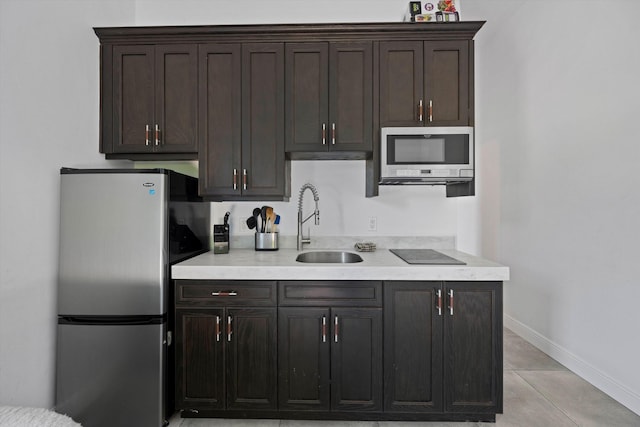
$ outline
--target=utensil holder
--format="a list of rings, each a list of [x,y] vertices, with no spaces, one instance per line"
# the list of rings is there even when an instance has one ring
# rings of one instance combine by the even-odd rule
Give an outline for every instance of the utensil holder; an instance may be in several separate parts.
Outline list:
[[[278,231],[273,233],[255,233],[255,251],[271,251],[278,250]]]

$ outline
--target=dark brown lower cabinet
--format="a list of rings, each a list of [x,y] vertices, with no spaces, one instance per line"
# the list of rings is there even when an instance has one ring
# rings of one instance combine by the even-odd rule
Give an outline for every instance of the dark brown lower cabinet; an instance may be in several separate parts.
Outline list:
[[[385,364],[385,376],[384,407],[385,411],[412,412],[443,412],[443,387],[442,316],[438,316],[436,308],[436,288],[440,290],[440,283],[408,282],[386,282],[384,301],[385,319],[384,332]]]
[[[502,413],[502,282],[385,282],[385,411],[465,414]]]
[[[348,308],[284,307],[279,309],[279,410],[316,411],[382,411],[382,310],[378,308]]]
[[[444,331],[443,347],[444,353],[444,370],[445,411],[460,413],[502,413],[503,361],[502,333],[503,329],[502,282],[491,282],[472,281],[468,282],[445,282],[443,286],[443,296],[445,300],[443,309]]]
[[[477,281],[459,282],[425,281],[176,281],[176,407],[187,417],[263,418],[349,420],[495,421],[495,415],[502,412],[502,282]]]
[[[217,308],[176,309],[177,380],[177,407],[188,411],[211,410],[277,410],[276,308],[250,308],[226,307]]]
[[[203,408],[224,409],[226,401],[224,387],[224,364],[223,339],[219,334],[222,327],[221,321],[224,317],[224,308],[218,309],[176,309],[176,349],[177,357],[176,378],[176,405],[178,409],[193,409],[197,410]]]
[[[279,399],[279,409],[294,410],[309,410],[328,411],[331,405],[330,374],[331,360],[329,325],[329,309],[325,308],[305,307],[288,307],[279,309],[278,329]]]

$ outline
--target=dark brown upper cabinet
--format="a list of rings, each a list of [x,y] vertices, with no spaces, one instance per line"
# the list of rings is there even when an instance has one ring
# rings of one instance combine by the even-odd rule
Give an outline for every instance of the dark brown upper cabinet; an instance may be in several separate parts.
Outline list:
[[[282,200],[289,195],[288,165],[285,160],[284,139],[284,43],[216,43],[200,45],[199,62],[199,84],[201,97],[199,106],[201,146],[199,152],[200,195],[213,200]]]
[[[197,46],[192,44],[130,44],[104,47],[102,51],[102,66],[101,151],[110,158],[153,159],[167,158],[184,159],[195,158],[197,151],[197,102],[198,98],[197,75]]]
[[[384,126],[474,126],[473,37],[483,25],[483,20],[445,23],[364,23],[127,27],[93,28],[100,41],[101,61],[100,150],[108,158],[180,160],[197,158],[199,162],[202,195],[211,200],[287,200],[289,196],[290,159],[366,159],[366,197],[378,196],[379,164],[379,127]],[[447,196],[462,196],[475,194],[471,183],[447,186]]]
[[[473,125],[473,110],[472,99],[473,85],[470,55],[472,51],[471,40],[417,41],[386,41],[380,43],[380,126],[464,126]]]
[[[348,158],[366,158],[373,149],[373,43],[369,41],[354,42],[286,43],[285,83],[286,125],[286,151],[292,159]]]

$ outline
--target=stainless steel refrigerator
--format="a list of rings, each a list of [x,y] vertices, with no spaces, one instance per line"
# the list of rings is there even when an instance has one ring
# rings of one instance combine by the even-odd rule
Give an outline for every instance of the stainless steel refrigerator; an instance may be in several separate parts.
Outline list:
[[[159,427],[165,424],[173,408],[173,348],[171,344],[173,321],[170,311],[173,296],[170,284],[170,265],[209,250],[209,204],[197,197],[197,179],[162,169],[78,169],[62,168],[60,176],[60,227],[56,380],[56,411],[68,415],[85,427],[118,426]]]

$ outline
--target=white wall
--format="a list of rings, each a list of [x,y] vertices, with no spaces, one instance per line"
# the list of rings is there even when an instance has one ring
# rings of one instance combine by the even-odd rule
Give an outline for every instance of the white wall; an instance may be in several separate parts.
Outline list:
[[[53,404],[55,329],[55,308],[59,207],[59,167],[66,166],[101,165],[106,163],[98,152],[99,68],[98,41],[92,30],[93,26],[132,24],[133,5],[126,1],[36,1],[0,0],[0,403],[49,407]]]
[[[640,193],[637,174],[640,151],[640,85],[636,82],[640,73],[640,28],[637,24],[640,2],[629,0],[615,2],[615,9],[605,9],[604,2],[573,0],[563,1],[487,0],[465,3],[465,18],[488,20],[476,38],[477,137],[483,161],[479,174],[482,178],[479,216],[482,253],[511,267],[511,281],[505,285],[506,324],[630,408],[640,414],[640,341],[638,337],[640,289],[639,283]]]

